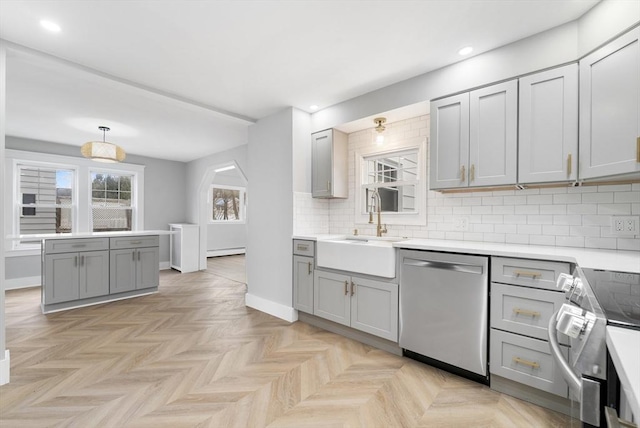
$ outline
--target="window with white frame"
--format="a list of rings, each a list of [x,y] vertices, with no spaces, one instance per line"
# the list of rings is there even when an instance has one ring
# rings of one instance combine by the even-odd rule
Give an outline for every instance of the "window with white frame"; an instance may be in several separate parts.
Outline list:
[[[210,222],[240,222],[245,220],[245,214],[246,193],[244,187],[221,185],[211,185],[212,216]]]
[[[91,171],[91,223],[93,232],[118,231],[131,231],[133,222],[134,208],[132,204],[132,183],[134,180],[134,175],[107,172],[101,171]]]
[[[364,152],[356,152],[356,168],[355,205],[355,223],[360,224],[368,223],[370,213],[378,210],[378,205],[383,216],[383,223],[393,225],[426,225],[426,159],[425,154],[426,141],[416,145],[396,147],[383,152],[371,150]]]
[[[15,205],[17,212],[15,224],[17,235],[25,235],[59,233],[69,233],[74,230],[75,204],[75,170],[68,168],[24,163],[16,166],[17,189],[16,193],[17,199]]]
[[[14,251],[34,253],[40,249],[40,240],[28,237],[32,235],[96,232],[100,231],[143,230],[144,206],[140,201],[144,201],[144,166],[124,163],[113,164],[106,167],[99,166],[93,161],[83,158],[7,149],[5,155],[6,180],[2,182],[6,200],[12,202],[6,204],[2,219],[5,232],[17,238],[4,240],[5,250],[10,254]]]

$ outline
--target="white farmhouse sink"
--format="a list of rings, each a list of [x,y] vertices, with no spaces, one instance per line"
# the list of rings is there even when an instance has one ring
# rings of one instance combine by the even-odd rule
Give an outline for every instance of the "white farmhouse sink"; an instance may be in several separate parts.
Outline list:
[[[385,237],[381,238],[360,236],[340,239],[318,240],[317,245],[317,266],[389,278],[394,278],[396,274],[396,251],[392,244],[403,239]]]

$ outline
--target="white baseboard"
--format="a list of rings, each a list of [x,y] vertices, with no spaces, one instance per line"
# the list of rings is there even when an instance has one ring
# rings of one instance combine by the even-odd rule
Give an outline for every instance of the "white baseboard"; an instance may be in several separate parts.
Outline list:
[[[41,276],[33,276],[31,277],[25,277],[10,279],[5,279],[4,286],[4,290],[12,290],[16,289],[27,288],[41,285]]]
[[[160,262],[159,267],[160,270],[166,270],[171,269],[169,261],[162,261],[164,262]]]
[[[245,248],[236,248],[234,249],[212,250],[207,251],[207,257],[213,257],[230,255],[245,254],[246,252]]]
[[[5,349],[4,359],[0,360],[0,386],[9,383],[10,379],[10,351]]]
[[[245,298],[245,304],[247,306],[289,322],[294,322],[298,320],[298,313],[294,308],[253,295],[249,293],[246,293]]]

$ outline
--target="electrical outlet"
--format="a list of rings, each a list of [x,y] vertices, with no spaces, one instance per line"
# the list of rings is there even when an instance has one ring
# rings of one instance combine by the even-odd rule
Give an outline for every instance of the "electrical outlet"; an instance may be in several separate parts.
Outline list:
[[[466,217],[457,217],[459,218],[454,218],[453,227],[455,231],[469,231],[469,219]]]
[[[640,216],[611,216],[611,230],[613,236],[629,236],[640,235]]]

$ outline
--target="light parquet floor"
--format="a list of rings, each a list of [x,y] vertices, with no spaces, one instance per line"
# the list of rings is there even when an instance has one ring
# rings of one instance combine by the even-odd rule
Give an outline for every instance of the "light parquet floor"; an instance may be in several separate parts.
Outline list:
[[[8,291],[6,298],[7,340],[11,355],[11,383],[0,387],[0,427],[264,427],[537,427],[568,426],[567,418],[426,365],[390,354],[300,322],[290,324],[244,306],[245,284],[215,273],[244,266],[243,255],[210,261],[208,271],[185,274],[162,270],[159,294],[42,316],[39,309],[40,289]]]

